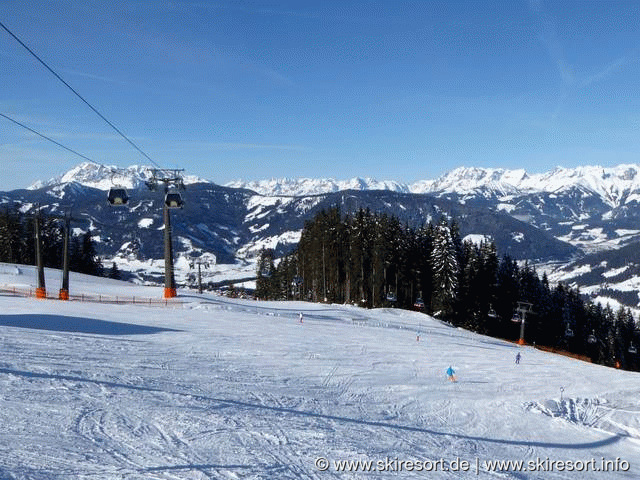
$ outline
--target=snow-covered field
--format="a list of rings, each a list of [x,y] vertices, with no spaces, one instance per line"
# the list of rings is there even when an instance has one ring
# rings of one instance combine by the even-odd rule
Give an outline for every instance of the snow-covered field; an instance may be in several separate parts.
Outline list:
[[[388,309],[370,311],[348,306],[259,302],[180,292],[179,302],[168,306],[114,305],[0,296],[0,479],[153,479],[436,478],[592,479],[640,478],[640,375],[585,363],[456,329],[419,313]],[[159,297],[161,289],[72,275],[70,293]],[[35,286],[35,268],[0,265],[0,285]],[[59,271],[48,271],[47,286],[50,291],[59,289]],[[443,372],[451,364],[457,371],[458,383],[448,382]],[[525,462],[505,465],[490,473],[489,461]],[[523,355],[520,365],[513,363],[518,350]],[[298,319],[298,312],[304,312],[303,324]]]

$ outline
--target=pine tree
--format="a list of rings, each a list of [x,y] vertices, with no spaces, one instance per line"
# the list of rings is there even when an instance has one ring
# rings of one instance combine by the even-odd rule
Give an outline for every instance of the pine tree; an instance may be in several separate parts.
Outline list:
[[[0,217],[0,259],[5,262],[12,263],[20,263],[20,238],[23,228],[18,214],[14,211],[9,211],[7,208]]]
[[[274,291],[273,278],[275,271],[273,250],[263,248],[260,253],[257,265],[256,296],[261,299],[272,299]]]
[[[453,302],[456,298],[458,283],[458,264],[456,256],[456,251],[450,229],[445,221],[441,221],[435,229],[433,241],[433,249],[431,253],[431,260],[433,267],[433,281],[434,291],[433,296],[434,312],[445,319],[451,317]]]
[[[97,256],[94,242],[92,238],[91,232],[86,232],[83,236],[78,250],[74,256],[78,263],[76,266],[78,272],[97,276],[101,276],[102,272],[102,266]]]
[[[59,268],[62,266],[63,248],[63,231],[61,226],[57,220],[47,218],[43,218],[41,222],[42,252],[43,261],[45,266],[53,268]]]
[[[113,262],[108,274],[108,278],[115,279],[119,280],[121,277],[120,271],[117,266],[116,262]]]

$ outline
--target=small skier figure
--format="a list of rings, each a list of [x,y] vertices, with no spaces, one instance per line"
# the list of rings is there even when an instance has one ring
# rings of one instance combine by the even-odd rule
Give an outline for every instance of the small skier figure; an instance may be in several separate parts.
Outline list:
[[[420,332],[417,332],[416,337],[416,341],[419,342],[420,340],[420,336],[421,336]]]
[[[303,321],[303,314],[301,311],[299,314],[299,323],[301,323],[302,325]]]
[[[515,358],[515,363],[518,364],[520,363],[521,356],[520,352],[518,352]]]
[[[452,382],[456,382],[457,380],[455,375],[455,371],[452,367],[450,365],[446,371],[447,378]]]

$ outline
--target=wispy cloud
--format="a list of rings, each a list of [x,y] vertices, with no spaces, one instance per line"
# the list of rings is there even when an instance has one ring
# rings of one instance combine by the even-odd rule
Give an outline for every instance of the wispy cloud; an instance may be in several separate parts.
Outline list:
[[[539,11],[540,19],[540,25],[539,38],[541,42],[545,47],[552,62],[555,66],[562,80],[565,85],[573,85],[575,82],[575,73],[572,66],[566,60],[562,43],[558,35],[556,25],[554,21]]]
[[[149,58],[159,58],[168,63],[196,68],[200,73],[208,68],[224,72],[226,77],[235,72],[240,72],[250,78],[260,78],[273,85],[289,87],[296,84],[292,79],[277,69],[257,62],[221,46],[204,41],[200,42],[190,41],[174,38],[168,38],[156,32],[128,32],[119,34],[129,42],[144,46],[141,50],[149,52]]]
[[[583,79],[580,83],[580,87],[587,87],[591,85],[607,79],[608,78],[618,71],[623,69],[626,66],[638,60],[637,56],[632,57],[625,55],[604,66],[601,70]]]
[[[83,72],[76,70],[65,69],[64,71],[65,73],[73,76],[77,76],[93,80],[97,80],[102,82],[120,85],[127,85],[127,82],[109,77],[102,76],[89,73]]]
[[[275,144],[248,143],[236,142],[197,142],[181,142],[177,144],[177,148],[186,149],[217,150],[237,151],[246,150],[270,150],[293,151],[303,151],[307,149],[299,145]]]
[[[97,132],[77,131],[77,125],[66,125],[57,120],[53,120],[45,116],[39,115],[28,115],[17,113],[7,114],[10,118],[27,126],[46,136],[60,140],[69,139],[99,141],[122,141],[122,137],[114,133],[106,132]],[[34,133],[30,132],[23,128],[14,124],[14,128],[24,133],[23,136],[27,138],[36,138]],[[6,112],[13,112],[14,108],[7,108]],[[0,118],[0,121],[9,123],[9,120]]]
[[[565,49],[558,33],[558,28],[557,21],[543,10],[542,0],[530,0],[529,4],[530,10],[539,23],[538,27],[539,31],[538,35],[541,42],[545,47],[552,62],[555,66],[564,85],[568,87],[584,88],[607,79],[631,63],[638,60],[638,54],[629,54],[623,55],[598,69],[595,73],[588,75],[582,75],[577,72],[575,66],[568,62],[565,55]]]

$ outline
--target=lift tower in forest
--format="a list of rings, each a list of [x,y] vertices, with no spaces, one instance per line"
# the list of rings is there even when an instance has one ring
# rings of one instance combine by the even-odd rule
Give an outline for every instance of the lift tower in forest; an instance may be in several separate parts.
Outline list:
[[[520,345],[524,345],[526,344],[524,336],[525,330],[526,316],[534,313],[532,309],[533,305],[531,303],[523,301],[518,301],[516,311],[520,313],[519,320],[520,318],[520,336],[517,342]]]

